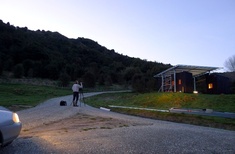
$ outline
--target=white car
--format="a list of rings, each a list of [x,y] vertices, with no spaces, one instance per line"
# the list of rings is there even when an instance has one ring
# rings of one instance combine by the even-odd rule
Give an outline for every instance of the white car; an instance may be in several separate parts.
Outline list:
[[[1,106],[0,107],[0,147],[2,147],[8,145],[13,142],[13,140],[17,138],[19,135],[22,127],[22,123],[21,123],[17,114]]]

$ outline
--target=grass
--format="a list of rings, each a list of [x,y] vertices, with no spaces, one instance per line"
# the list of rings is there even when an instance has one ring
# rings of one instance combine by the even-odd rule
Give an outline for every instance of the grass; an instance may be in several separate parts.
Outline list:
[[[139,94],[135,93],[117,93],[103,94],[87,98],[85,99],[86,103],[97,108],[102,107],[110,108],[109,105],[136,107],[150,108],[157,109],[163,109],[167,110],[173,107],[182,108],[189,108],[202,109],[207,108],[212,109],[216,111],[227,112],[235,112],[235,95],[216,95],[196,94],[174,93],[160,93],[154,92],[152,93]],[[24,84],[14,84],[6,83],[8,84],[0,83],[0,105],[9,108],[14,111],[20,110],[25,108],[11,108],[12,106],[19,105],[31,106],[32,107],[50,98],[68,95],[71,95],[71,88],[60,88],[53,86],[40,86]],[[129,109],[111,108],[112,111],[127,114],[150,118],[171,121],[175,122],[192,124],[225,129],[235,130],[235,119],[202,116],[182,114],[166,113],[151,111]],[[87,90],[92,92],[92,89]]]
[[[102,106],[103,107],[110,108],[109,105],[134,107],[145,108],[162,109],[167,110],[173,107],[182,108],[187,108],[202,109],[207,108],[212,109],[216,111],[227,112],[235,112],[235,95],[216,95],[196,94],[174,93],[159,93],[153,92],[155,93],[136,94],[138,93],[124,93],[104,94],[86,98],[86,103],[90,105],[98,108]],[[161,112],[141,110],[132,109],[116,108],[111,108],[112,111],[126,114],[144,117],[161,120],[190,124],[211,127],[231,130],[235,130],[235,119],[215,117],[204,116],[184,114],[169,113],[169,112],[165,113]]]
[[[0,82],[0,106],[3,106],[15,111],[23,109],[26,107],[33,107],[43,102],[48,99],[56,97],[68,95],[72,95],[72,91],[71,88],[72,84],[71,82],[71,86],[70,86],[66,88],[62,88],[56,87],[54,82],[49,81],[45,82],[44,80],[38,80],[34,79],[36,80],[26,80],[22,82],[13,80],[12,83],[6,83]],[[87,88],[84,89],[84,93],[86,92],[90,92],[106,90],[120,90],[121,87],[116,85],[108,88],[106,87],[100,87],[95,89]],[[48,85],[50,86],[45,86],[46,83]],[[38,85],[33,85],[33,84],[37,84]]]
[[[10,107],[14,105],[37,106],[36,105],[50,98],[61,96],[70,95],[72,90],[68,89],[55,87],[45,86],[28,85],[22,84],[0,84],[0,99],[1,97],[0,104],[1,106]]]
[[[160,93],[155,92],[151,93],[140,94],[136,93],[122,93],[104,94],[92,97],[86,99],[89,104],[95,107],[100,107],[100,106],[109,108],[109,105],[123,106],[134,107],[150,108],[157,109],[169,109],[173,107],[178,108],[188,108],[203,109],[205,108],[223,112],[235,112],[235,95],[217,95],[197,94],[175,93]]]

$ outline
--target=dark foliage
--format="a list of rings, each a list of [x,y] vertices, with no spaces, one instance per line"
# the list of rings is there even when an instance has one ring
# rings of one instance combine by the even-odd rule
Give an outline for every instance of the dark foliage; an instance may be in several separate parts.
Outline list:
[[[30,31],[27,27],[23,28],[13,26],[8,23],[6,24],[0,20],[0,75],[4,75],[4,72],[12,72],[17,68],[16,72],[18,77],[33,78],[31,77],[44,78],[55,80],[61,80],[66,79],[75,80],[84,77],[89,77],[87,82],[93,82],[91,83],[85,83],[92,87],[97,83],[102,84],[126,84],[131,85],[134,74],[143,74],[144,78],[148,80],[151,80],[155,74],[170,67],[170,64],[166,65],[162,63],[152,62],[137,58],[133,58],[116,53],[113,49],[110,50],[94,41],[89,39],[84,38],[70,39],[56,32],[44,31],[45,30]],[[63,69],[65,76],[61,75]]]
[[[18,64],[14,67],[13,74],[14,72],[14,77],[19,78],[21,78],[22,77],[24,73],[24,69],[22,64]]]
[[[67,87],[69,85],[70,81],[71,80],[69,75],[65,72],[61,72],[59,79],[59,85],[63,87]]]

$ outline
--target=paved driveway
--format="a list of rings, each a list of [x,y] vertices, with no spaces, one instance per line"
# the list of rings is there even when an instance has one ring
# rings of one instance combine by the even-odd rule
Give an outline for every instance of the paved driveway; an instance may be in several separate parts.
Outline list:
[[[23,128],[20,136],[9,146],[0,150],[0,153],[18,154],[33,153],[59,153],[106,154],[115,153],[113,154],[128,153],[138,154],[165,153],[218,153],[235,154],[235,131],[231,131],[219,129],[176,123],[149,119],[115,113],[86,106],[78,107],[67,106],[63,107],[59,106],[60,100],[65,100],[70,104],[72,96],[65,96],[63,97],[51,99],[41,104],[34,108],[18,112],[19,115],[23,124]],[[83,95],[86,97],[94,95],[99,93],[87,93]]]

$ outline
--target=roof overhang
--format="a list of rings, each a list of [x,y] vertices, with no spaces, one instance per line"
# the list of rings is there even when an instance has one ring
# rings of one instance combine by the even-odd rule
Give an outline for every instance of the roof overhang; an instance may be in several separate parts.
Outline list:
[[[156,77],[169,76],[175,73],[186,72],[188,72],[192,73],[193,77],[195,77],[200,76],[209,72],[214,71],[222,68],[218,67],[214,67],[202,66],[184,65],[177,65],[175,66],[174,66],[162,72],[155,75],[153,76]]]

